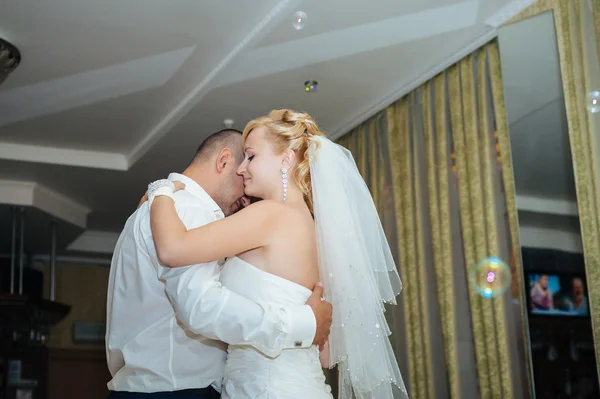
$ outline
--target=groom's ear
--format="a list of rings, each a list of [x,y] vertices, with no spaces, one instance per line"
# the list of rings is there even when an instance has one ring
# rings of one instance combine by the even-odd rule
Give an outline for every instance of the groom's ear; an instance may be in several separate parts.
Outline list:
[[[218,154],[216,158],[216,169],[218,173],[222,173],[226,166],[232,163],[235,163],[235,158],[233,152],[228,148],[223,148]]]

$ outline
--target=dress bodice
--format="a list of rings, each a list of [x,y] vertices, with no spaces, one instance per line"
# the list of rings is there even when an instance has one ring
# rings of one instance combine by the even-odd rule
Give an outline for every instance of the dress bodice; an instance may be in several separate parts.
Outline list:
[[[284,349],[280,355],[274,358],[267,357],[250,345],[230,345],[225,370],[222,395],[222,399],[333,399],[330,388],[326,383],[319,359],[318,347]],[[312,293],[308,288],[260,269],[237,257],[231,257],[223,266],[220,279],[223,285],[230,290],[259,304],[278,304],[291,307],[304,305]]]
[[[304,305],[313,292],[304,286],[267,272],[254,266],[238,257],[232,257],[227,260],[223,267],[220,279],[223,285],[229,289],[245,297],[258,303],[275,303],[285,305]]]

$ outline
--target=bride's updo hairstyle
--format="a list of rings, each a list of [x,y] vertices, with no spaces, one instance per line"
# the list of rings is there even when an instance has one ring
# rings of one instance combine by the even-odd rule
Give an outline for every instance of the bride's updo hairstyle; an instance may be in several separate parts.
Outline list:
[[[313,206],[310,171],[310,150],[316,151],[319,144],[315,137],[324,135],[309,114],[297,112],[289,109],[272,110],[268,115],[250,121],[246,126],[243,132],[244,141],[253,129],[261,127],[265,127],[267,131],[267,136],[274,146],[275,152],[278,155],[291,148],[295,153],[296,164],[291,171],[294,181],[303,194],[306,203],[312,214],[313,212]]]

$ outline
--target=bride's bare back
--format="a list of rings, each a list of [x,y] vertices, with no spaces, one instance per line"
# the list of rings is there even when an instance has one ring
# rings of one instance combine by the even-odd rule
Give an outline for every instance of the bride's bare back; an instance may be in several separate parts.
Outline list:
[[[270,202],[268,206],[276,208],[271,210],[280,215],[271,227],[266,245],[238,255],[242,259],[258,268],[301,285],[312,290],[315,285],[319,280],[318,257],[317,253],[315,225],[312,216],[305,204],[294,204],[287,205],[274,202]],[[254,209],[247,209],[248,213]]]

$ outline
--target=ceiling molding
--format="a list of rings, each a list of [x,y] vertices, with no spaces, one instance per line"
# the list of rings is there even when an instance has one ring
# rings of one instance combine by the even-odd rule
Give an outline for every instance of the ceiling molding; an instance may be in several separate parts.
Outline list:
[[[250,48],[261,40],[284,18],[298,5],[303,1],[301,0],[282,0],[235,46],[212,70],[211,72],[198,77],[199,81],[158,123],[133,149],[127,156],[128,162],[130,166],[134,164],[163,137],[186,115],[194,108],[211,88],[214,80],[231,61],[245,54]]]
[[[540,213],[556,215],[578,217],[578,209],[576,201],[560,200],[556,199],[531,196],[516,195],[516,202],[517,210],[535,213]]]
[[[34,191],[36,183],[24,181],[4,180],[0,180],[0,204],[31,206],[33,205]]]
[[[80,204],[61,194],[41,185],[36,183],[34,194],[33,206],[49,214],[83,228],[87,227],[87,216],[91,211],[90,209]]]
[[[103,231],[86,230],[70,244],[67,246],[67,250],[72,251],[76,251],[96,253],[112,254],[120,235],[119,233]]]
[[[82,150],[42,146],[38,145],[18,144],[6,142],[0,142],[0,159],[51,164],[70,166],[94,168],[111,170],[126,171],[130,168],[125,155],[118,153]]]
[[[87,225],[87,216],[91,210],[84,206],[59,193],[37,183],[28,181],[4,180],[0,180],[0,203],[5,204],[23,206],[31,206],[39,209],[57,218],[68,222],[84,229]]]
[[[407,79],[397,85],[387,94],[369,105],[362,110],[342,121],[334,128],[328,132],[328,137],[332,140],[336,140],[346,134],[359,125],[401,98],[448,68],[484,45],[497,36],[497,30],[488,28],[474,40],[470,41],[458,51],[421,75]]]

